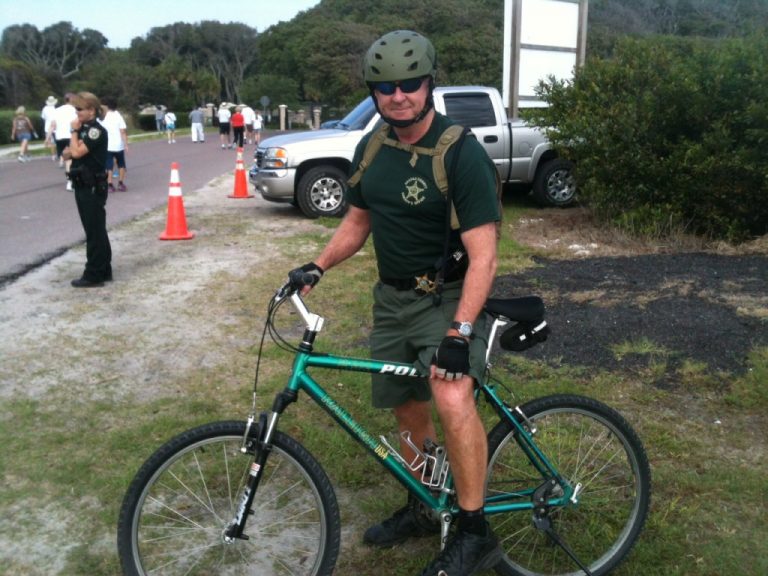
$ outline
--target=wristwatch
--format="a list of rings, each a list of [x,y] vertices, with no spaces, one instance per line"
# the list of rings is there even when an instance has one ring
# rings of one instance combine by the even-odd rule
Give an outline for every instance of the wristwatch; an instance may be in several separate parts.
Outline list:
[[[472,323],[468,322],[460,322],[454,321],[450,324],[450,328],[457,330],[460,336],[467,338],[471,338],[473,329]]]

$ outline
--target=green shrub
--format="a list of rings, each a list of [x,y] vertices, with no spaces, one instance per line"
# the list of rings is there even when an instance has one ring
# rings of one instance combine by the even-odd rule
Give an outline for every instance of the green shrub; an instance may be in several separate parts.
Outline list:
[[[739,241],[768,232],[768,204],[764,200],[768,191],[768,40],[761,36],[738,39],[709,40],[662,37],[623,40],[611,60],[590,59],[571,82],[553,81],[540,84],[540,94],[551,106],[530,111],[528,119],[548,128],[547,133],[562,153],[576,161],[581,197],[593,207],[597,216],[639,233],[685,230],[713,238]]]

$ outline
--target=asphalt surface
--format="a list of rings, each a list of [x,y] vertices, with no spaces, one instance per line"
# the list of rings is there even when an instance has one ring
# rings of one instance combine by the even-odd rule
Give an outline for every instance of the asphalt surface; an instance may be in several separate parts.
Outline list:
[[[14,154],[0,158],[0,285],[44,263],[85,239],[72,192],[65,191],[66,182],[64,172],[48,155],[34,157],[29,163],[19,163]],[[236,162],[236,151],[220,149],[218,134],[208,134],[205,143],[193,144],[188,136],[179,137],[175,144],[168,144],[165,139],[130,143],[127,155],[127,192],[110,193],[107,205],[107,220],[110,227],[167,204],[171,163],[178,162],[183,192],[195,190],[216,177],[234,173]],[[253,146],[247,146],[244,153],[245,170],[250,167],[253,154]]]
[[[547,340],[522,354],[554,365],[584,366],[589,369],[622,370],[654,375],[652,383],[661,387],[674,386],[684,377],[687,362],[707,367],[707,372],[714,375],[741,374],[748,369],[750,351],[768,345],[768,325],[764,317],[768,304],[765,287],[768,283],[768,257],[761,254],[735,256],[700,252],[561,260],[537,259],[538,266],[518,274],[498,277],[495,290],[498,297],[518,296],[534,293],[542,295],[547,303],[547,320],[553,332]],[[660,349],[652,353],[617,353],[616,345],[650,341]],[[656,370],[648,370],[655,362]]]

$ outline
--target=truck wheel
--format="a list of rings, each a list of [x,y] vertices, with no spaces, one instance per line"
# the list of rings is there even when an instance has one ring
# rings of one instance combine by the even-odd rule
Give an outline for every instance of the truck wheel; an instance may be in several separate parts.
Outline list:
[[[536,201],[543,205],[563,207],[573,203],[576,192],[576,184],[573,172],[573,165],[570,161],[560,158],[556,158],[546,162],[539,167],[533,183],[533,194]]]
[[[317,166],[307,171],[300,180],[297,190],[296,200],[301,211],[309,218],[317,218],[321,216],[339,216],[345,211],[344,196],[346,189],[346,174],[334,166]]]

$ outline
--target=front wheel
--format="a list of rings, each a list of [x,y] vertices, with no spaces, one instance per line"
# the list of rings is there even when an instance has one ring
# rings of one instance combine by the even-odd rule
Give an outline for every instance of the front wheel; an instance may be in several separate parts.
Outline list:
[[[240,451],[245,430],[245,422],[218,422],[192,429],[171,440],[156,451],[139,470],[124,498],[118,524],[118,550],[125,575],[223,575],[234,576],[258,574],[315,576],[331,574],[339,552],[340,520],[337,502],[329,479],[314,458],[291,437],[277,431],[245,528],[248,538],[231,542],[223,537],[237,511],[254,458],[257,437],[250,438],[248,454]]]
[[[575,395],[554,395],[530,401],[520,408],[537,430],[533,438],[536,445],[570,486],[583,485],[576,504],[549,509],[548,515],[554,529],[582,563],[596,576],[606,574],[622,561],[637,540],[648,514],[651,490],[650,469],[642,443],[628,423],[618,412],[595,400]],[[542,531],[535,526],[530,511],[492,515],[488,518],[503,546],[504,558],[495,568],[498,573],[508,576],[561,575],[583,574],[574,561]],[[517,431],[508,421],[502,421],[489,433],[489,462],[486,492],[488,496],[499,496],[542,485],[544,479],[518,446]]]
[[[317,218],[321,216],[341,216],[345,210],[344,196],[346,188],[346,174],[334,166],[317,166],[308,170],[301,178],[297,187],[296,200],[301,211],[309,218]]]

